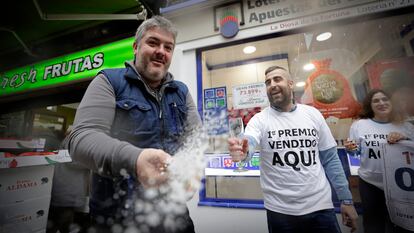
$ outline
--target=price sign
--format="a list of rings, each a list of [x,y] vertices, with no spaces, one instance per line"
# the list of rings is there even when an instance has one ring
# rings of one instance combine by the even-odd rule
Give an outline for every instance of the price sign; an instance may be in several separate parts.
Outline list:
[[[234,86],[233,89],[233,105],[234,109],[239,109],[259,107],[264,107],[269,105],[268,103],[268,99],[266,91],[266,87],[264,83],[255,83],[251,84]]]

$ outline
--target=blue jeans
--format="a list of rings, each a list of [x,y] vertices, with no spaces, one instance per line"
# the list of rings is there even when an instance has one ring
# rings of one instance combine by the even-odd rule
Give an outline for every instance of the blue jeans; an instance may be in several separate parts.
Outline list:
[[[267,210],[267,220],[269,233],[340,233],[340,227],[339,227],[334,209],[327,209],[314,212],[309,214],[297,216],[283,214]]]

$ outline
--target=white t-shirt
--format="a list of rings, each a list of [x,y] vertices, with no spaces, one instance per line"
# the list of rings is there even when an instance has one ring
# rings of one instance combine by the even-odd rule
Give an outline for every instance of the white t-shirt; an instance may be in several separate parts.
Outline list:
[[[358,173],[361,179],[383,190],[382,164],[381,145],[382,144],[387,142],[386,136],[391,132],[399,132],[411,138],[414,133],[414,129],[413,125],[409,123],[399,124],[399,125],[391,123],[382,123],[376,122],[370,119],[361,119],[354,122],[350,129],[350,134],[349,138],[355,140],[360,147],[361,155],[361,164]]]
[[[333,208],[330,185],[325,175],[319,156],[319,151],[327,150],[337,145],[323,117],[318,110],[310,106],[298,104],[296,109],[291,112],[279,112],[269,107],[266,108],[251,119],[246,128],[245,134],[254,138],[261,148],[261,162],[260,166],[261,172],[261,184],[263,191],[265,208],[275,212],[292,215],[302,215],[324,209]]]

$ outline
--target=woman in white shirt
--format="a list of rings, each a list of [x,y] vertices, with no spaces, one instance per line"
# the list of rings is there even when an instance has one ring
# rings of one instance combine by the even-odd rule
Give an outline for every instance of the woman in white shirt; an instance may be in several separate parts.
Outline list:
[[[390,97],[384,90],[374,89],[368,93],[363,102],[363,107],[360,115],[360,119],[353,123],[350,130],[349,140],[345,144],[346,149],[352,153],[360,152],[361,164],[358,172],[359,178],[359,189],[361,197],[363,212],[363,224],[365,233],[398,232],[403,232],[403,230],[393,225],[390,220],[386,205],[382,177],[382,156],[380,148],[382,143],[396,143],[401,140],[409,139],[413,136],[414,128],[410,123],[405,122],[401,114],[397,111],[397,107],[393,107]]]

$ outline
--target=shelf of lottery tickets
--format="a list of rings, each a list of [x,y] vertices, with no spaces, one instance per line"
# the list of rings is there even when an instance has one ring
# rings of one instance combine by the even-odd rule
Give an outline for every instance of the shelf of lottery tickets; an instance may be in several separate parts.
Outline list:
[[[256,152],[248,163],[246,163],[244,167],[247,168],[247,171],[239,172],[234,171],[237,167],[236,163],[233,162],[230,155],[228,153],[218,154],[206,154],[207,160],[207,166],[205,169],[205,176],[260,176],[260,169],[259,165],[260,163],[259,154],[260,153]]]
[[[237,169],[237,165],[231,159],[230,155],[226,152],[221,154],[206,154],[207,162],[207,166],[205,169],[205,179],[203,179],[204,187],[200,192],[200,196],[198,205],[203,206],[237,208],[263,209],[263,196],[261,191],[259,179],[260,175],[259,158],[259,153],[255,153],[250,161],[244,165],[244,171],[234,171]],[[247,190],[246,187],[250,187]]]
[[[228,153],[214,154],[206,154],[207,160],[207,166],[205,169],[206,180],[215,177],[219,177],[230,180],[226,184],[232,187],[226,194],[231,193],[235,193],[234,188],[238,188],[236,184],[230,184],[231,179],[243,188],[243,192],[255,190],[261,193],[260,185],[256,185],[260,176],[260,153],[256,151],[249,163],[245,164],[247,171],[239,172],[235,171],[238,166],[231,159],[230,155]],[[225,198],[209,196],[207,188],[209,184],[205,184],[205,189],[200,192],[200,200],[199,205],[240,208],[263,208],[263,199],[257,197],[258,195],[251,199],[235,198]],[[359,158],[347,154],[344,148],[338,148],[338,156],[345,170],[345,174],[348,179],[353,197],[358,212],[361,213],[360,204],[360,200],[358,188],[358,178],[357,173],[360,163]],[[333,191],[333,201],[336,212],[340,213],[340,202]],[[250,180],[250,184],[242,184],[233,180],[238,179],[244,178]],[[249,189],[245,189],[246,186],[254,184]],[[238,193],[233,196],[240,196],[243,194]],[[257,182],[251,182],[254,178]],[[215,194],[219,193],[216,189]],[[218,186],[216,182],[216,187]]]

